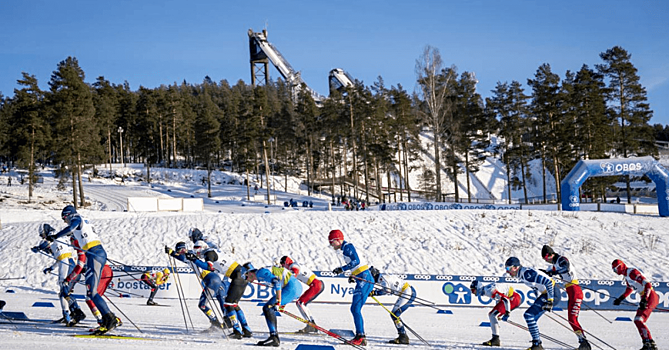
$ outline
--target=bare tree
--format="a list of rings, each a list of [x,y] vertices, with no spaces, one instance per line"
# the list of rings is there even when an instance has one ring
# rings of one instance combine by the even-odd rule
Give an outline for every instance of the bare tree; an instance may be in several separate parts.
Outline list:
[[[434,152],[436,191],[436,201],[442,201],[441,176],[441,157],[440,152],[441,142],[440,137],[446,113],[450,107],[446,100],[446,96],[448,92],[448,84],[451,76],[445,73],[441,56],[438,49],[427,45],[424,49],[422,55],[417,59],[415,69],[420,90],[418,92],[419,97],[423,102],[426,115],[425,119],[426,123],[431,130],[434,136]]]

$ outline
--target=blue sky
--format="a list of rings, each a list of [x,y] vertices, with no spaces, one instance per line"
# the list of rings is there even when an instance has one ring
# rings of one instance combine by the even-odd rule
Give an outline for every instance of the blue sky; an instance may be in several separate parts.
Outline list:
[[[549,63],[555,73],[563,77],[567,70],[578,71],[584,63],[591,67],[602,62],[598,54],[618,44],[631,54],[654,113],[651,123],[669,124],[669,1],[628,1],[606,0],[582,1],[327,1],[89,1],[10,1],[0,1],[0,91],[6,96],[11,96],[22,71],[35,75],[45,90],[58,63],[69,56],[77,57],[89,83],[101,75],[116,85],[128,81],[133,91],[142,86],[151,88],[183,81],[199,84],[207,74],[215,81],[226,80],[232,84],[241,79],[250,84],[250,69],[247,31],[267,28],[269,41],[277,48],[312,89],[326,96],[328,71],[340,67],[370,86],[380,75],[388,87],[399,84],[412,93],[415,88],[415,62],[427,44],[438,48],[445,63],[455,65],[459,71],[475,72],[479,81],[478,90],[486,98],[497,82],[517,80],[529,91],[527,81],[542,63]],[[272,79],[278,79],[279,73],[272,67],[269,72]]]

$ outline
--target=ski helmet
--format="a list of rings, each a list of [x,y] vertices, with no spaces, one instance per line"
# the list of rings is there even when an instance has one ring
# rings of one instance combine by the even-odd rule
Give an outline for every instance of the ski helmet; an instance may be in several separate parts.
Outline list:
[[[280,260],[281,267],[282,266],[288,266],[292,264],[293,264],[294,261],[289,257],[287,256],[283,256]]]
[[[183,251],[187,250],[186,243],[184,242],[177,242],[175,246],[175,250],[177,253],[181,253]]]
[[[195,243],[196,241],[201,240],[203,239],[203,235],[201,231],[197,228],[191,228],[189,232],[189,237],[191,240],[191,241]]]
[[[334,240],[344,241],[344,235],[341,230],[335,229],[335,230],[331,230],[328,237],[328,239],[331,243]]]
[[[72,205],[68,205],[62,209],[61,215],[62,219],[66,222],[69,223],[72,217],[76,214],[77,214],[76,208]]]
[[[47,223],[43,223],[45,224],[40,225],[39,230],[39,234],[42,239],[46,238],[50,233],[55,231],[55,229],[48,224]]]
[[[542,249],[542,257],[545,261],[547,258],[547,256],[554,254],[554,253],[553,249],[549,246],[548,245],[544,245]]]
[[[374,267],[372,265],[369,269],[369,270],[373,277],[375,282],[378,282],[380,274],[380,271]]]
[[[479,284],[478,280],[475,280],[471,282],[470,287],[471,292],[475,295],[477,295],[478,287],[479,289]]]
[[[619,259],[615,259],[612,263],[612,268],[615,273],[619,275],[623,275],[627,269],[627,267],[625,263],[621,260]]]
[[[167,268],[166,267],[163,271],[164,276],[165,275],[169,275],[170,274],[170,270]]]
[[[246,262],[248,263],[243,264],[243,266],[247,271],[247,272],[251,271],[255,271],[257,270],[253,265],[251,262]]]
[[[511,257],[507,259],[505,263],[505,267],[507,268],[507,271],[509,267],[516,266],[521,266],[520,261],[517,257]]]
[[[205,262],[210,262],[208,261],[214,262],[218,260],[218,256],[216,252],[213,250],[208,250],[210,251],[206,251],[204,255]]]

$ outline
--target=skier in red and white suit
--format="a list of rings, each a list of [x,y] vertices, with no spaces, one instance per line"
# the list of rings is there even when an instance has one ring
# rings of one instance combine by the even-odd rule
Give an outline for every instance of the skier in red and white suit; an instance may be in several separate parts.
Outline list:
[[[634,321],[643,342],[642,350],[657,350],[656,345],[651,335],[649,330],[645,324],[651,313],[655,309],[659,302],[658,296],[654,290],[650,281],[637,269],[632,267],[628,268],[622,260],[617,259],[612,262],[613,271],[617,274],[624,276],[627,287],[624,293],[614,300],[613,305],[619,305],[628,296],[635,291],[640,294],[640,300]]]
[[[322,281],[316,278],[316,275],[310,270],[300,265],[287,256],[283,256],[280,260],[280,265],[294,273],[296,279],[310,287],[304,292],[296,302],[296,304],[303,317],[310,322],[315,323],[314,319],[306,305],[319,296],[324,291],[324,285]],[[317,329],[310,325],[308,325],[303,329],[299,330],[298,333],[318,333]]]

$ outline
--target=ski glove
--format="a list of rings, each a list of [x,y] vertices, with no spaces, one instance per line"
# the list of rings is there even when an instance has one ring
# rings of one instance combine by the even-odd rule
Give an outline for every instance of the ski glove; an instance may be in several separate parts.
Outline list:
[[[68,295],[72,293],[71,292],[70,282],[66,279],[61,283],[62,291],[64,295]]]
[[[549,299],[542,307],[543,310],[549,312],[551,312],[553,308],[553,300],[551,300]]]
[[[196,255],[192,253],[186,253],[185,257],[187,257],[185,258],[191,261],[194,261],[198,259]]]
[[[506,322],[509,318],[510,316],[510,312],[506,311],[508,312],[506,312],[502,315],[501,320]]]
[[[165,246],[164,250],[166,254],[171,255],[172,255],[173,251],[174,253],[173,249],[169,248],[171,247]]]
[[[46,268],[43,271],[44,274],[46,274],[50,273],[53,269],[53,267],[51,266]]]
[[[37,246],[35,246],[31,248],[31,251],[34,253],[38,253],[39,249],[39,247]]]
[[[355,283],[356,281],[354,276],[352,275],[351,274],[348,278],[348,283]]]
[[[55,240],[55,236],[51,235],[47,235],[45,238],[45,240],[47,240],[49,242],[53,242]]]
[[[623,296],[621,296],[617,298],[613,301],[613,305],[617,306],[621,304],[621,302],[626,298]]]
[[[639,305],[639,309],[641,310],[645,310],[647,307],[647,303],[648,305],[647,299],[644,297],[643,296],[640,300]]]
[[[373,297],[377,295],[377,293],[375,289],[373,289],[369,294],[370,297]]]
[[[336,275],[340,275],[339,274],[343,273],[343,269],[340,267],[335,268],[332,272]]]

